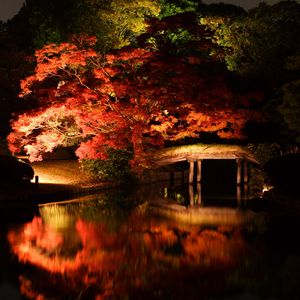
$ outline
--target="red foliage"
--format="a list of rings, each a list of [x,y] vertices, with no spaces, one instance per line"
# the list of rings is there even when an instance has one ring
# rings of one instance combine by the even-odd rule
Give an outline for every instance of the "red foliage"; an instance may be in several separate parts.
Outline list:
[[[146,153],[160,146],[167,140],[177,140],[187,137],[201,137],[201,132],[214,132],[222,138],[242,138],[241,130],[246,121],[253,117],[248,110],[241,108],[246,106],[251,95],[238,95],[232,92],[227,85],[222,74],[216,75],[209,69],[214,67],[214,63],[208,65],[189,58],[160,56],[160,52],[152,52],[141,49],[124,50],[104,57],[98,55],[90,48],[82,49],[74,44],[64,43],[59,45],[51,44],[36,52],[37,64],[35,74],[23,80],[21,84],[22,96],[32,93],[40,100],[40,108],[19,116],[12,124],[13,131],[8,138],[10,150],[14,152],[25,148],[31,160],[42,159],[41,155],[58,147],[70,145],[79,145],[76,153],[80,159],[106,159],[108,148],[127,149],[134,149],[134,166],[145,165]]]
[[[62,292],[66,294],[75,290],[80,291],[89,288],[105,298],[123,298],[133,288],[155,288],[157,282],[168,278],[168,284],[173,285],[175,278],[179,284],[197,273],[200,276],[214,273],[214,277],[210,277],[214,284],[219,277],[223,274],[227,275],[229,270],[238,265],[248,249],[240,229],[235,227],[228,227],[225,232],[220,226],[213,230],[198,225],[196,226],[178,225],[175,220],[161,221],[157,219],[142,220],[138,214],[133,212],[129,219],[114,230],[102,221],[91,223],[85,220],[78,219],[62,230],[56,230],[37,217],[17,230],[11,230],[8,235],[8,240],[11,246],[12,252],[20,261],[36,267],[37,274],[44,274],[43,277],[35,276],[33,281],[21,275],[21,292],[29,298],[34,299],[42,299],[45,294],[45,299],[49,299],[49,281],[54,290],[62,284]],[[173,253],[165,249],[175,249],[181,249],[181,253]],[[206,280],[200,290],[206,288],[207,282]],[[42,278],[48,279],[47,285]]]

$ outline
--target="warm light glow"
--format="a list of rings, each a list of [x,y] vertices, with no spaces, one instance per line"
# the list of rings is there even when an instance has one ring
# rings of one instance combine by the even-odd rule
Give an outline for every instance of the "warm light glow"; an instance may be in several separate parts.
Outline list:
[[[54,205],[41,205],[39,209],[40,213],[42,216],[44,223],[51,228],[57,230],[67,228],[74,225],[76,220],[76,216],[71,216],[73,215],[69,214],[65,206],[53,204]]]
[[[38,176],[38,182],[41,183],[58,184],[69,184],[69,178],[65,178],[61,176],[54,176],[50,174],[46,173],[48,172],[42,173],[44,172],[39,171],[39,173],[35,175]]]
[[[42,161],[36,162],[31,163],[32,168],[33,166],[35,176],[38,176],[38,182],[42,184],[72,185],[77,185],[78,183],[89,182],[91,178],[85,173],[81,169],[80,163],[75,159],[71,159],[67,158],[63,159],[59,159],[59,154],[53,154],[57,155],[58,159],[46,159]]]
[[[275,187],[270,185],[264,184],[262,190],[261,197],[260,195],[261,199],[266,191],[267,192],[273,189]]]

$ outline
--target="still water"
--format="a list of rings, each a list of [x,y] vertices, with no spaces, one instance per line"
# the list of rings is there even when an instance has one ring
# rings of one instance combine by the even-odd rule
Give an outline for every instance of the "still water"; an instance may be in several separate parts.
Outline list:
[[[192,191],[187,188],[160,188],[158,194],[155,187],[149,186],[132,193],[121,190],[112,190],[67,201],[39,205],[28,220],[15,218],[8,216],[1,229],[0,274],[0,299],[63,299],[228,299],[300,299],[300,250],[298,239],[299,219],[288,217],[271,217],[260,208],[264,205],[254,205],[243,191],[227,197],[208,196],[195,185]]]

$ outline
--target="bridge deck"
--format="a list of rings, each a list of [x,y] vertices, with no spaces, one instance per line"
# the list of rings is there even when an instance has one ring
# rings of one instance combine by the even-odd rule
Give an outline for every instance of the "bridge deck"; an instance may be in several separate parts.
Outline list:
[[[158,167],[182,161],[193,161],[207,159],[240,159],[254,163],[259,164],[254,155],[254,154],[244,147],[236,145],[220,145],[214,144],[210,145],[204,144],[197,144],[193,145],[180,146],[167,148],[162,150],[155,152],[151,158],[151,161],[154,167]]]

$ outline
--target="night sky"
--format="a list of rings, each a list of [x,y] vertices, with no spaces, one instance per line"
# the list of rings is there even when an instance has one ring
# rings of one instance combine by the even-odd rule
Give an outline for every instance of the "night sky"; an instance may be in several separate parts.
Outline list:
[[[24,0],[0,0],[0,20],[5,21],[6,21],[14,16],[18,12],[21,7]],[[260,0],[225,0],[221,1],[211,0],[203,0],[203,2],[208,4],[221,2],[233,4],[241,6],[246,9],[252,8],[257,6],[259,2],[263,2]],[[269,4],[273,4],[279,2],[279,0],[265,0],[264,2],[268,3]]]
[[[5,21],[6,21],[14,16],[20,9],[24,0],[0,0],[0,20]]]
[[[222,0],[218,1],[214,0],[202,0],[202,2],[208,4],[222,2],[228,4],[232,4],[240,6],[244,8],[245,9],[250,9],[256,7],[260,2],[264,2],[271,5],[277,3],[281,1],[279,0],[240,0]],[[300,2],[298,0],[296,1]]]

